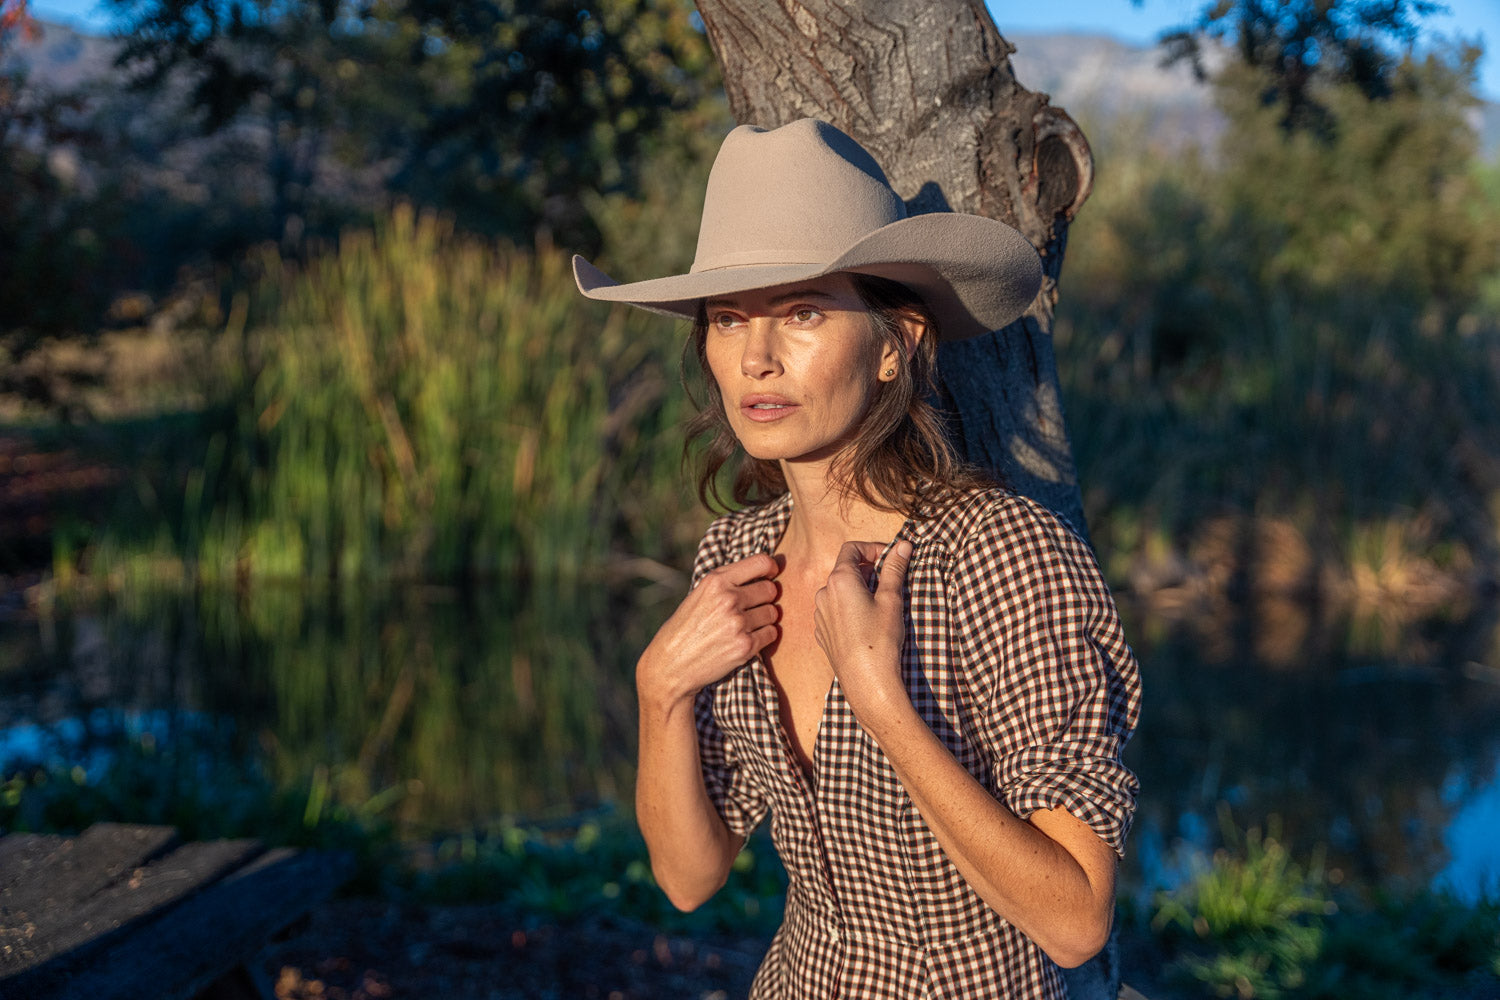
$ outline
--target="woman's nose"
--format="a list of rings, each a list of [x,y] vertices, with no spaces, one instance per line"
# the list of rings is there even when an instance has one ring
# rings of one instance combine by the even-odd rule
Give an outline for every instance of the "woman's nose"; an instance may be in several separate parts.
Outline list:
[[[754,318],[749,321],[749,331],[744,344],[741,366],[743,374],[750,378],[761,379],[780,374],[782,370],[773,329],[773,322],[768,318]]]

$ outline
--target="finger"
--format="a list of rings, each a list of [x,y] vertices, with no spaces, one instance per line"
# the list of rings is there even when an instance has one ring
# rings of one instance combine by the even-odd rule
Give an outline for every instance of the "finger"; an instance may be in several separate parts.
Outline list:
[[[833,570],[830,573],[830,579],[836,574],[853,572],[868,584],[869,580],[869,567],[874,563],[869,551],[873,543],[850,541],[842,544],[836,558]],[[874,555],[878,557],[879,548],[875,547]]]
[[[883,591],[889,588],[899,594],[899,590],[906,573],[914,547],[911,542],[905,539],[900,539],[893,545],[882,566],[878,588]]]
[[[758,553],[719,568],[729,582],[737,585],[741,585],[758,579],[775,577],[780,571],[780,566],[770,554]]]
[[[851,541],[844,544],[840,551],[840,559],[853,559],[852,565],[858,571],[860,579],[867,591],[874,591],[876,584],[875,566],[886,546],[882,543],[863,541]]]
[[[740,606],[746,609],[774,603],[778,597],[780,588],[776,583],[763,579],[759,579],[743,585],[739,589]]]
[[[779,633],[779,627],[773,623],[758,628],[749,633],[752,645],[752,655],[758,653],[775,640]]]
[[[871,564],[878,560],[881,554],[885,549],[885,543],[866,541],[847,541],[841,547],[839,555],[842,559],[846,553],[852,553],[856,564],[860,563]]]
[[[750,609],[743,614],[742,621],[746,630],[752,632],[767,625],[776,623],[780,617],[780,609],[774,604],[764,604]]]

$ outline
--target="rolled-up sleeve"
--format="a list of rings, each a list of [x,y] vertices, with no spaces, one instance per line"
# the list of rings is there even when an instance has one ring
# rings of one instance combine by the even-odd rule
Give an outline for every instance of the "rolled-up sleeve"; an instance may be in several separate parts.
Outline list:
[[[1107,843],[1122,853],[1140,785],[1121,759],[1122,750],[1136,724],[1140,703],[1139,669],[1091,550],[1060,521],[1025,500],[1013,498],[995,506],[970,537],[955,564],[953,582],[960,649],[974,690],[984,701],[976,719],[992,761],[993,794],[1023,819],[1038,810],[1062,807],[1090,826]]]

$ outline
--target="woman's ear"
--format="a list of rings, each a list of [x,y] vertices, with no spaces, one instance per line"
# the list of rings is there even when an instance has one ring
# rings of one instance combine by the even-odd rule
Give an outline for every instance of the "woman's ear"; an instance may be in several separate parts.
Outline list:
[[[901,328],[905,351],[905,357],[909,358],[915,354],[917,347],[927,332],[927,323],[916,311],[901,311],[896,318]],[[881,381],[893,381],[903,362],[903,354],[893,345],[887,344],[881,353],[879,377]]]

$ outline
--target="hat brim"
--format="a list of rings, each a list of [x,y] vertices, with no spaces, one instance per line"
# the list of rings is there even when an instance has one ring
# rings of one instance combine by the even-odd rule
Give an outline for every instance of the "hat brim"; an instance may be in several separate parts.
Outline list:
[[[573,258],[574,277],[582,294],[592,299],[629,304],[670,316],[693,320],[704,298],[800,282],[838,272],[853,272],[881,276],[910,286],[931,307],[943,340],[963,339],[1007,326],[1028,309],[1042,285],[1041,261],[1032,245],[1011,226],[979,216],[944,212],[925,214],[894,221],[864,236],[831,262],[777,263],[733,266],[621,284],[579,256]]]

